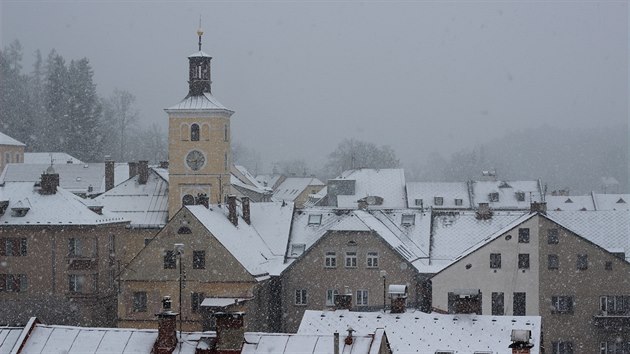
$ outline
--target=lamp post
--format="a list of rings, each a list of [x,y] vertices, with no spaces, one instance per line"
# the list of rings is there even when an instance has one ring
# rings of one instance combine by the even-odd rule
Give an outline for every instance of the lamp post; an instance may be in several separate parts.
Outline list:
[[[387,274],[386,270],[381,270],[380,273],[381,278],[382,276],[383,282],[383,312],[385,312],[386,308],[386,278]]]
[[[178,258],[179,268],[179,313],[180,319],[179,317],[179,322],[180,342],[182,337],[182,320],[183,316],[182,301],[183,276],[182,265],[182,257],[184,250],[184,243],[177,243],[173,245]]]

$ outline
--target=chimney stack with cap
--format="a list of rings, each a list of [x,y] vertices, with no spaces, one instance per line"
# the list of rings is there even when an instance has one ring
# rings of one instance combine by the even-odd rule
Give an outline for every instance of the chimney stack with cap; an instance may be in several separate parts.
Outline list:
[[[158,354],[172,354],[177,346],[176,319],[178,314],[171,310],[172,304],[170,296],[165,296],[162,301],[163,307],[162,312],[155,315],[158,317],[158,337],[153,347],[153,353]]]
[[[40,190],[40,194],[45,195],[50,195],[55,194],[59,185],[59,174],[56,173],[51,165],[41,176],[41,180],[40,184],[41,188]]]
[[[542,214],[546,214],[547,208],[546,203],[544,202],[532,202],[530,205],[530,213],[534,213],[539,212]]]
[[[479,203],[479,205],[476,214],[476,218],[480,220],[487,220],[492,218],[493,214],[493,213],[488,203]]]
[[[249,197],[245,196],[241,198],[242,204],[242,215],[244,220],[248,225],[251,224],[251,219],[250,202]]]
[[[138,179],[138,183],[143,185],[147,183],[148,179],[148,162],[147,160],[143,160],[138,162],[138,173],[139,177]]]
[[[229,211],[228,218],[229,220],[234,226],[238,226],[238,218],[236,208],[236,196],[232,195],[228,195],[228,213]]]
[[[136,176],[137,174],[137,162],[130,161],[129,163],[128,161],[129,173],[129,178],[132,178]]]
[[[115,165],[114,161],[109,158],[109,156],[107,156],[105,162],[105,191],[109,191],[110,190],[114,187],[115,183],[114,174],[114,169]]]
[[[225,354],[234,353],[241,353],[244,340],[244,317],[245,313],[241,312],[228,313],[222,312],[218,312],[214,314],[216,322],[216,339],[217,337],[216,347],[217,353]]]
[[[512,354],[529,354],[531,351],[531,349],[534,345],[530,342],[531,336],[531,330],[521,330],[513,329],[511,333],[511,338],[512,344],[508,345],[512,350]]]

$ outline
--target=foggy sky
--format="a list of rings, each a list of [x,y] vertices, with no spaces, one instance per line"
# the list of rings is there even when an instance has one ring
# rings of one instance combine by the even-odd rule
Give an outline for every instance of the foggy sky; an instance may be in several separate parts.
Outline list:
[[[34,51],[39,48],[44,56],[54,47],[66,60],[88,57],[94,69],[99,95],[108,96],[115,87],[135,93],[143,123],[159,122],[166,135],[167,115],[162,110],[180,101],[187,93],[187,56],[197,50],[196,32],[200,14],[204,31],[203,50],[213,56],[213,93],[219,101],[236,112],[232,118],[232,140],[259,150],[265,162],[300,158],[314,166],[321,164],[342,138],[349,137],[393,146],[406,166],[422,160],[434,150],[446,157],[452,152],[519,130],[546,124],[558,127],[593,127],[628,123],[628,7],[626,1],[612,2],[471,2],[289,1],[153,2],[0,1],[0,38],[2,47],[19,38],[25,50],[24,65],[30,71]]]

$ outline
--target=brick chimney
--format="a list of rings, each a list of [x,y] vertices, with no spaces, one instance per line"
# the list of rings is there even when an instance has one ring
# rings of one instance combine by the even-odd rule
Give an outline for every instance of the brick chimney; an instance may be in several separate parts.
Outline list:
[[[487,220],[492,218],[493,213],[488,203],[479,203],[478,210],[477,208],[476,214],[476,218],[480,220]]]
[[[218,312],[214,314],[216,321],[216,354],[222,354],[239,353],[241,352],[244,340],[244,317],[245,313],[241,312],[228,313],[222,312]]]
[[[512,349],[512,354],[530,354],[531,349],[534,345],[530,343],[531,335],[531,330],[521,330],[513,329],[511,333],[511,339],[512,343],[508,346]]]
[[[333,353],[335,354],[339,354],[339,334],[336,330],[334,333],[334,348]]]
[[[128,162],[129,172],[129,178],[135,177],[138,173],[137,169],[138,167],[138,166],[137,162]]]
[[[40,184],[41,188],[40,190],[40,194],[45,195],[50,195],[55,194],[59,185],[59,175],[54,170],[51,165],[41,176],[41,180]]]
[[[250,202],[249,197],[244,196],[241,200],[242,204],[242,216],[244,220],[248,225],[251,224],[251,219]]]
[[[147,160],[143,160],[138,162],[138,173],[139,177],[138,179],[138,183],[143,185],[147,183],[148,177],[148,162]]]
[[[158,317],[158,337],[154,344],[152,353],[159,354],[172,354],[177,346],[176,319],[178,314],[172,311],[172,304],[170,296],[165,296],[162,301],[163,307],[162,312],[155,315]]]
[[[539,212],[542,214],[546,214],[547,208],[546,203],[544,202],[532,202],[530,205],[530,213],[534,213]]]
[[[238,218],[236,208],[236,196],[232,195],[228,195],[228,213],[229,211],[228,218],[229,220],[234,226],[238,226]]]
[[[114,187],[115,183],[114,176],[114,169],[115,165],[114,161],[110,159],[106,159],[105,162],[105,191],[109,191],[110,190]]]
[[[407,289],[407,285],[399,285],[391,284],[389,287],[389,293],[391,301],[391,309],[390,313],[404,313],[406,309]]]

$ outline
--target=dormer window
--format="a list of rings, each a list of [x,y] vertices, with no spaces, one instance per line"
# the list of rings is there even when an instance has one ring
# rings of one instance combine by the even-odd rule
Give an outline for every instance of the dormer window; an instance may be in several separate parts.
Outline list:
[[[463,199],[458,199],[457,197],[454,201],[455,205],[458,206],[462,206],[463,204]]]
[[[525,193],[523,192],[516,192],[515,195],[516,200],[520,202],[521,202],[525,201]]]
[[[415,214],[403,214],[401,220],[401,225],[406,226],[410,226],[415,224]]]
[[[564,202],[567,203],[573,203],[573,201],[569,198]]]
[[[291,256],[299,256],[303,254],[305,250],[305,244],[292,244],[291,247]]]
[[[310,214],[308,220],[308,225],[320,225],[321,223],[322,218],[322,214]]]
[[[12,212],[12,216],[17,217],[23,217],[27,214],[30,209],[30,205],[29,207],[28,202],[26,203],[21,202],[23,201],[18,201],[15,206],[11,208]]]
[[[622,204],[626,204],[625,200],[622,198],[621,198],[615,203]]]
[[[488,194],[488,198],[489,202],[499,202],[499,193],[497,192],[493,192]]]
[[[415,199],[415,205],[418,206],[423,206],[423,199]]]
[[[439,206],[443,205],[443,197],[434,197],[434,205]]]

